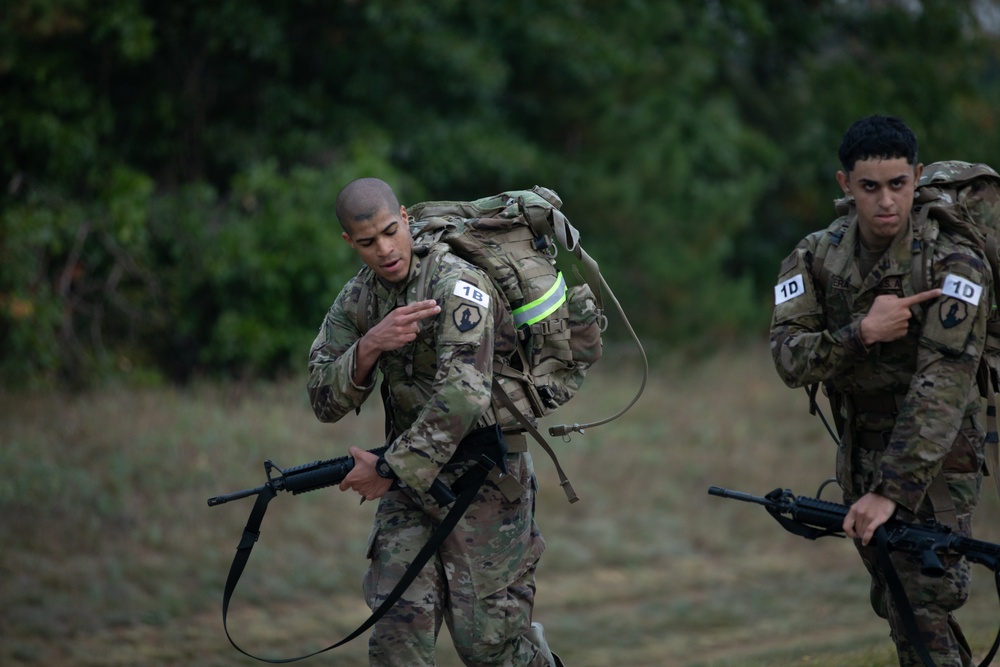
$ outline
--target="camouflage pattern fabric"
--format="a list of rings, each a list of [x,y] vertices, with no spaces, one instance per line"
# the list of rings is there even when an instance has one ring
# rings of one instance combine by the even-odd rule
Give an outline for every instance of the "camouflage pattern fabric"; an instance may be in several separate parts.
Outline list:
[[[332,422],[361,407],[374,388],[375,380],[363,388],[353,383],[355,347],[364,332],[358,330],[357,308],[363,282],[368,284],[374,297],[367,300],[369,326],[373,326],[397,306],[416,301],[417,280],[424,271],[430,271],[424,298],[437,300],[442,310],[437,317],[420,322],[421,331],[416,340],[405,347],[379,357],[378,368],[389,385],[393,430],[398,436],[385,457],[400,479],[412,488],[425,493],[464,435],[477,426],[492,424],[490,412],[493,357],[507,357],[514,349],[516,335],[507,305],[480,270],[448,252],[444,246],[438,246],[425,256],[413,255],[410,280],[398,287],[388,288],[366,268],[346,285],[328,312],[310,352],[308,388],[314,411],[321,421]],[[456,291],[478,291],[484,296],[477,302]]]
[[[896,552],[890,556],[913,612],[929,653],[938,667],[969,667],[973,665],[970,648],[953,613],[965,603],[969,595],[970,567],[966,559],[945,555],[940,558],[945,571],[942,577],[928,577],[921,573],[922,564],[918,555]],[[871,604],[876,613],[889,622],[891,637],[896,645],[900,667],[925,667],[911,644],[880,567],[876,547],[871,544],[864,547],[858,539],[854,543],[871,577]],[[956,504],[957,524],[953,529],[957,534],[971,538],[972,516],[978,500],[978,490],[981,477],[977,472],[955,472],[946,474],[950,493]],[[878,466],[879,452],[855,449],[852,489],[868,488]],[[974,450],[974,442],[982,442],[984,435],[980,427],[961,431],[959,449],[967,451]],[[902,520],[918,521],[920,517],[900,509],[896,517]],[[854,502],[859,497],[853,492],[845,495],[845,502]],[[921,516],[927,516],[931,508],[925,507]]]
[[[535,589],[535,568],[545,545],[533,518],[535,492],[529,454],[508,457],[509,472],[528,489],[521,499],[509,503],[494,485],[487,483],[455,529],[399,602],[377,623],[369,642],[372,667],[434,665],[434,641],[443,621],[447,624],[457,652],[465,665],[549,667],[538,648],[524,636],[530,628]],[[373,609],[386,597],[446,511],[431,502],[425,506],[405,489],[382,496],[369,543],[370,567],[363,584],[368,605]],[[447,485],[465,470],[460,466],[454,470],[446,469],[442,479]]]
[[[373,608],[393,587],[416,552],[427,541],[444,512],[425,493],[438,474],[447,486],[463,471],[446,465],[463,437],[474,428],[496,423],[490,400],[493,362],[513,352],[516,336],[508,305],[481,271],[439,245],[420,255],[414,252],[408,281],[387,287],[366,267],[345,286],[328,312],[310,351],[308,392],[318,419],[332,422],[359,408],[374,390],[375,380],[362,387],[353,382],[356,346],[363,333],[358,322],[375,324],[397,306],[416,300],[417,283],[427,286],[421,298],[437,299],[442,312],[421,322],[417,339],[401,349],[381,355],[377,364],[389,387],[389,413],[394,439],[385,457],[405,487],[381,497],[371,537],[370,570],[365,579],[366,595]],[[534,522],[534,475],[528,454],[508,455],[508,467],[525,488],[520,498],[509,500],[488,480],[456,529],[392,610],[376,624],[371,640],[371,665],[434,665],[433,646],[443,619],[447,623],[460,654],[470,665],[540,665],[537,648],[521,635],[529,630],[534,591],[534,570],[545,545]],[[363,319],[356,310],[362,307],[370,309]],[[366,289],[373,295],[361,303]]]
[[[959,529],[968,530],[981,488],[984,459],[984,433],[977,420],[981,405],[975,374],[983,351],[992,289],[990,272],[977,248],[963,239],[940,233],[932,220],[919,229],[906,225],[867,276],[861,277],[855,254],[858,231],[856,216],[837,220],[828,229],[808,235],[782,263],[776,289],[776,301],[771,328],[771,351],[779,376],[792,388],[823,381],[844,425],[837,460],[837,477],[849,505],[869,491],[896,500],[902,513],[921,518],[935,515],[928,491],[937,476],[942,472],[958,517]],[[979,294],[966,300],[946,295],[916,307],[906,337],[867,348],[861,340],[860,323],[878,294],[913,295],[911,253],[915,237],[937,236],[928,284],[940,288],[948,275]],[[944,581],[929,581],[919,575],[919,562],[898,554],[894,555],[925,639],[940,655],[939,665],[966,664],[953,647],[960,645],[950,611],[961,605],[968,593],[967,564],[953,563]],[[825,253],[824,268],[830,273],[823,290],[811,271],[816,253]],[[917,665],[921,663],[894,629],[901,665]],[[892,628],[900,628],[894,610],[874,601],[884,596],[873,594],[873,606],[889,619]]]

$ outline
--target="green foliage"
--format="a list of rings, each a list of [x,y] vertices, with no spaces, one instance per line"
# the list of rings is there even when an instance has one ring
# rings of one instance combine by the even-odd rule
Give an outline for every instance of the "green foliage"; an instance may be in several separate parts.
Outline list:
[[[555,188],[640,333],[650,343],[714,345],[767,326],[771,284],[778,262],[803,235],[831,220],[838,137],[853,119],[872,112],[900,114],[917,130],[925,159],[995,160],[1000,138],[992,113],[1000,101],[1000,45],[978,18],[993,3],[954,1],[804,3],[799,1],[698,3],[664,0],[473,3],[388,0],[337,3],[244,1],[14,0],[0,18],[0,188],[0,386],[88,382],[120,374],[146,380],[187,378],[197,374],[274,375],[301,366],[313,331],[340,285],[356,268],[332,215],[338,188],[359,175],[389,179],[405,204],[428,199],[471,199],[540,183]]]

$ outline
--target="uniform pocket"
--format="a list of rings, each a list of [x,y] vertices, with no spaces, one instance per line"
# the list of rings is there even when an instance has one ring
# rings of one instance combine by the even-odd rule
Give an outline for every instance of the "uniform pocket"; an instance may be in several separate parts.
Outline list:
[[[974,427],[962,429],[943,461],[942,468],[943,472],[976,473],[983,469],[985,459],[984,452],[984,432],[978,424]]]

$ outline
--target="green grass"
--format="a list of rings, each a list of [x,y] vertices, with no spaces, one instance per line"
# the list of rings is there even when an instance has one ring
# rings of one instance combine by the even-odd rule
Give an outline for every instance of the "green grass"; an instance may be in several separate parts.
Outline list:
[[[782,665],[889,667],[896,664],[886,625],[867,606],[867,575],[846,540],[807,541],[784,532],[761,508],[706,495],[710,483],[762,495],[778,485],[809,496],[832,471],[834,449],[818,418],[808,415],[805,393],[785,388],[771,369],[765,344],[755,343],[694,364],[671,358],[658,363],[642,400],[623,419],[554,444],[581,500],[567,504],[545,453],[534,454],[541,487],[537,518],[549,545],[539,571],[536,613],[558,653],[574,667],[615,665],[712,667]],[[380,445],[381,409],[376,404],[336,425],[319,424],[311,414],[301,379],[280,383],[107,391],[77,396],[56,393],[0,395],[0,665],[254,665],[230,646],[222,630],[220,610],[224,579],[252,502],[244,500],[209,509],[207,497],[262,484],[264,458],[285,466],[342,455],[350,445]],[[359,591],[373,503],[358,507],[357,497],[330,489],[297,496],[281,494],[270,506],[261,537],[231,607],[230,630],[244,648],[265,656],[286,657],[323,647],[343,636],[368,616]],[[581,422],[609,415],[630,399],[638,384],[638,370],[611,349],[583,392],[548,423]],[[991,576],[976,566],[974,595],[959,617],[982,658],[1000,622]],[[1000,504],[988,483],[978,517],[977,538],[1000,542]],[[306,664],[366,665],[366,642],[361,639]],[[459,665],[445,632],[440,643],[440,665]]]

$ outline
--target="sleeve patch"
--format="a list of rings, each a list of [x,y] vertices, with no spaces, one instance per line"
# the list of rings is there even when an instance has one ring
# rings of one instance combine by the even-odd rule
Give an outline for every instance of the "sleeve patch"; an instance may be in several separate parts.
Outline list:
[[[802,273],[795,276],[776,285],[774,289],[775,301],[776,306],[803,295],[805,292],[805,287]]]
[[[463,333],[471,330],[477,327],[483,318],[481,311],[476,305],[460,304],[452,313],[452,320],[456,328]]]
[[[943,295],[949,297],[963,301],[974,306],[978,306],[982,292],[982,286],[966,278],[953,274],[948,274],[945,278],[942,287]]]
[[[460,280],[455,283],[454,295],[485,308],[489,306],[490,298],[489,294],[472,284],[464,280]]]

